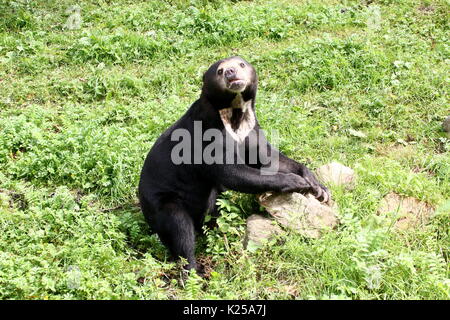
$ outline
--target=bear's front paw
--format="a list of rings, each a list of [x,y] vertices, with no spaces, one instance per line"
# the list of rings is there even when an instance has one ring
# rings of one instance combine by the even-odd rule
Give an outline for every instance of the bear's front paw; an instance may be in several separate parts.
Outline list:
[[[300,192],[302,193],[307,192],[311,190],[311,185],[305,179],[300,176],[293,173],[286,173],[288,174],[284,174],[283,181],[283,186],[280,191],[283,192]]]
[[[328,188],[327,188],[315,180],[311,181],[311,179],[305,178],[306,182],[307,180],[311,185],[312,193],[316,199],[320,201],[320,202],[329,203],[331,200],[331,193]]]

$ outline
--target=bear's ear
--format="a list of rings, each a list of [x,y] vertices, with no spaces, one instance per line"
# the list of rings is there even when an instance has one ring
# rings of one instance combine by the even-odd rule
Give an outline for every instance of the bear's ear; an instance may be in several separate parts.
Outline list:
[[[251,99],[255,99],[257,91],[258,83],[258,79],[255,73],[255,77],[252,82],[246,89],[242,94],[243,97],[245,101],[247,101]]]
[[[207,82],[208,77],[210,77],[211,72],[212,74],[211,68],[212,70],[212,66],[210,67],[203,73],[202,80],[204,84],[206,80]]]
[[[202,90],[205,90],[208,86],[208,80],[209,74],[209,70],[208,70],[204,72],[202,78]]]

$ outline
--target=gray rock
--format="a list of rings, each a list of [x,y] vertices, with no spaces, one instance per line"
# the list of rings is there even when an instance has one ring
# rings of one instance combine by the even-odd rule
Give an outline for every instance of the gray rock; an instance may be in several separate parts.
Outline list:
[[[401,230],[405,230],[415,228],[426,224],[434,211],[433,207],[424,202],[412,197],[404,197],[392,192],[383,197],[378,210],[378,214],[393,217],[395,220],[394,227]]]
[[[319,179],[324,183],[330,185],[343,186],[349,190],[354,188],[356,183],[356,175],[354,170],[339,163],[334,161],[330,163],[322,166],[315,171]]]
[[[442,126],[444,131],[447,132],[447,135],[450,139],[450,115],[446,117],[446,118],[443,122]]]
[[[244,248],[255,249],[262,246],[277,235],[278,235],[284,232],[277,224],[274,220],[263,217],[259,215],[254,214],[247,218],[247,227],[245,236],[244,241]]]
[[[336,213],[337,209],[336,205],[328,206],[321,203],[311,195],[305,196],[299,193],[276,193],[268,192],[259,196],[259,202],[280,224],[306,237],[317,238],[321,236],[323,232],[333,229],[338,223]]]

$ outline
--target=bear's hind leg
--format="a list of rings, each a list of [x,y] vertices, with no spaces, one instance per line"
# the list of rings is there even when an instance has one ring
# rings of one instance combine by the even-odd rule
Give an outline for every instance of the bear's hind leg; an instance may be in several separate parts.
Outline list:
[[[194,223],[190,215],[182,206],[173,203],[164,205],[162,209],[159,211],[155,220],[156,224],[155,230],[159,236],[164,245],[168,247],[172,255],[176,259],[183,257],[189,262],[185,267],[185,269],[189,270],[193,268],[200,272],[195,259],[195,242]]]

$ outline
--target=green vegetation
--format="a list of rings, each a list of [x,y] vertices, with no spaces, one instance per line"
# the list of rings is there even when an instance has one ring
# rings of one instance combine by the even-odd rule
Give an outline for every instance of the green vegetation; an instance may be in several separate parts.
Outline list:
[[[450,273],[450,141],[441,129],[441,122],[449,112],[449,0],[364,0],[152,1],[79,1],[82,26],[76,30],[65,27],[73,1],[0,0],[0,299],[224,299],[450,299]],[[282,152],[315,168],[334,159],[354,168],[359,178],[355,191],[331,189],[340,209],[341,226],[317,241],[292,234],[271,246],[253,253],[243,250],[242,243],[246,217],[261,210],[254,197],[230,192],[221,197],[222,214],[216,228],[207,229],[198,244],[198,256],[212,270],[209,280],[192,274],[183,281],[180,266],[168,261],[167,252],[155,235],[151,235],[136,204],[137,183],[144,158],[156,138],[183,113],[199,95],[202,74],[213,61],[232,55],[241,55],[256,67],[260,80],[256,111],[264,129],[278,129]],[[436,207],[436,214],[429,224],[416,230],[397,232],[391,228],[392,221],[375,215],[381,198],[390,191],[424,200]]]

